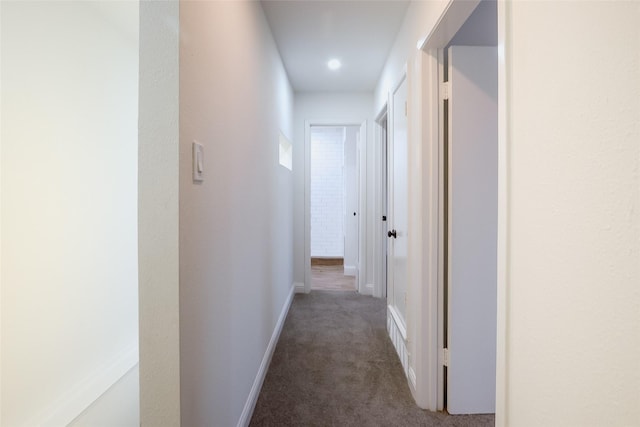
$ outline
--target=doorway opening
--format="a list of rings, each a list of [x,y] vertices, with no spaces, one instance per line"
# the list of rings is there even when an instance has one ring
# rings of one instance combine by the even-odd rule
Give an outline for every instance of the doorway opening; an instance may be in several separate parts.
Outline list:
[[[357,291],[356,279],[358,270],[359,223],[358,219],[359,201],[358,180],[359,182],[358,135],[360,127],[353,125],[338,126],[332,125],[313,125],[310,129],[310,190],[309,194],[310,224],[311,289]]]
[[[413,271],[421,284],[414,287],[414,320],[411,324],[415,375],[409,377],[410,386],[418,404],[425,409],[446,410],[451,414],[495,413],[496,321],[496,287],[498,164],[497,87],[500,67],[496,48],[498,21],[496,1],[454,2],[428,36],[419,42],[420,52],[412,68],[411,80],[418,89],[413,94],[417,99],[414,109],[413,135],[419,135],[422,159],[422,198],[424,216],[415,222],[425,243],[419,256],[425,269]]]
[[[440,143],[442,160],[441,184],[442,200],[442,279],[441,332],[443,353],[442,380],[442,405],[450,414],[495,413],[495,406],[497,243],[498,153],[498,116],[497,93],[498,71],[497,36],[497,11],[495,2],[487,1],[479,4],[446,46],[438,49],[441,131]]]

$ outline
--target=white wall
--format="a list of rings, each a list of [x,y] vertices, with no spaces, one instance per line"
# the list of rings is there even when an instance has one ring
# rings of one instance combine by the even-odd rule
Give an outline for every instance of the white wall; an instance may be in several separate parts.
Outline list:
[[[383,69],[374,94],[374,111],[377,115],[388,99],[388,92],[399,83],[405,64],[414,58],[417,52],[417,42],[425,37],[433,28],[451,0],[432,0],[428,1],[412,1],[409,5],[403,22]]]
[[[310,218],[311,236],[311,257],[329,257],[340,258],[344,257],[344,183],[345,177],[343,172],[344,161],[345,127],[322,127],[311,128]]]
[[[369,93],[296,93],[295,98],[294,123],[294,150],[293,154],[294,196],[293,218],[294,222],[294,281],[300,284],[304,283],[305,267],[305,224],[304,220],[305,214],[305,121],[327,124],[359,124],[367,120],[367,161],[373,162],[373,154],[369,156],[370,150],[376,150],[373,146],[373,126],[372,111],[373,95]],[[372,283],[374,273],[365,271],[366,283]],[[368,208],[366,213],[367,217],[367,228],[372,227],[369,213],[372,209]],[[373,264],[367,260],[361,260],[361,264],[370,266]],[[367,168],[373,181],[373,166]],[[366,200],[371,201],[373,197],[366,194]],[[370,185],[368,189],[373,192],[374,186]],[[373,246],[366,251],[373,253]]]
[[[138,74],[138,2],[2,2],[2,147],[2,175],[1,342],[2,426],[66,425],[137,362],[137,140]]]
[[[499,315],[499,334],[503,371],[498,383],[498,398],[497,425],[522,426],[640,426],[640,112],[640,2],[515,2],[500,6],[502,22],[501,40],[505,42],[506,78],[503,94],[507,102],[502,111],[507,120],[507,135],[500,141],[507,154],[502,160],[502,180],[507,184],[501,223],[506,239],[499,249],[503,267],[499,289],[507,305]]]
[[[140,421],[143,426],[172,427],[180,424],[179,285],[179,242],[178,238],[179,194],[179,6],[178,0],[143,0],[140,5],[140,85],[139,106],[139,229],[140,367]]]
[[[140,421],[139,388],[139,367],[136,366],[126,374],[78,417],[71,422],[67,427],[138,427],[141,425]]]
[[[279,132],[292,139],[293,94],[260,5],[256,2],[180,2],[180,318],[181,414],[182,426],[235,426],[250,408],[250,394],[277,322],[293,289],[292,172],[279,165]],[[193,183],[191,171],[191,150],[194,139],[204,145],[204,182]]]

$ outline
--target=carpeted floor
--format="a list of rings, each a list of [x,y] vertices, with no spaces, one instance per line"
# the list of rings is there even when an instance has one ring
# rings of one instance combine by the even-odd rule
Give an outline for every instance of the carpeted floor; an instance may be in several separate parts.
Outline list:
[[[352,292],[313,291],[309,294],[297,294],[290,310],[257,403],[250,426],[494,426],[494,415],[456,416],[420,410],[414,403],[399,361],[386,332],[384,301]]]

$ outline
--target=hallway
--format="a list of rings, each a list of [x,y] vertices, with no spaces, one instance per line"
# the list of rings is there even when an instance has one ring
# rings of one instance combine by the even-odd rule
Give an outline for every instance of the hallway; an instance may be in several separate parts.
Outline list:
[[[313,291],[308,294],[299,294],[295,296],[267,373],[250,425],[255,426],[475,426],[494,426],[494,415],[455,416],[421,410],[413,401],[401,365],[385,329],[385,300],[350,292]]]
[[[473,388],[453,385],[460,365],[484,376],[491,400],[477,413],[495,412],[495,426],[640,426],[640,143],[640,2],[477,0],[405,1],[231,1],[0,1],[0,426],[18,427],[86,425],[115,427],[245,427],[253,425],[480,425],[493,423],[493,417],[465,418],[417,409],[456,411],[452,395]],[[311,132],[314,126],[358,126],[358,205],[342,212],[358,225],[357,264],[345,259],[347,273],[357,274],[356,292],[312,291],[312,255],[311,244]],[[459,91],[488,94],[474,78],[479,61],[468,61],[474,73],[463,73],[456,51],[464,47],[498,47],[490,99],[497,102],[497,133],[490,201],[478,181],[454,179],[480,165],[479,144],[455,144],[462,131],[478,139],[457,107],[479,120]],[[457,347],[458,313],[492,334],[467,334],[471,348]],[[455,240],[458,213],[470,214],[464,231],[474,244],[489,236],[496,246],[486,248]],[[456,282],[476,283],[478,266],[487,268],[496,297],[474,286],[465,292]],[[468,309],[481,298],[491,301],[491,324],[477,322]],[[492,229],[477,227],[478,209],[491,206]],[[455,246],[496,256],[490,261],[455,251]],[[458,204],[460,184],[475,184]]]

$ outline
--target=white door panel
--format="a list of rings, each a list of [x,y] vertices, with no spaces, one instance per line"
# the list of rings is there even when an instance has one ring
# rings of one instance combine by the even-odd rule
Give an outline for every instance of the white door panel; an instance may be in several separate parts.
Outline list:
[[[389,228],[395,235],[389,239],[389,283],[388,287],[390,304],[406,325],[407,258],[407,226],[408,222],[407,213],[408,206],[407,149],[407,117],[406,113],[407,91],[407,82],[405,78],[394,92],[392,100],[392,110],[390,132],[390,166],[389,170],[390,178],[389,192],[390,200],[389,206],[390,210]]]

